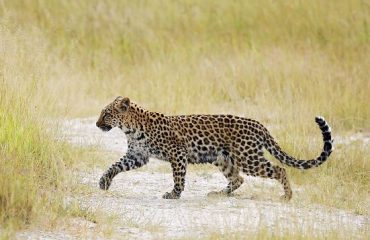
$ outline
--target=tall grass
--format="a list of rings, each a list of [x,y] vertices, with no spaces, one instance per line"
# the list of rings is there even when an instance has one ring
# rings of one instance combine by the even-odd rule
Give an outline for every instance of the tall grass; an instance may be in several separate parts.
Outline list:
[[[61,144],[55,144],[52,138],[45,133],[46,126],[31,114],[27,106],[27,102],[19,95],[12,93],[2,85],[0,89],[0,178],[0,225],[9,229],[13,229],[27,223],[31,223],[38,217],[42,215],[48,215],[51,219],[60,206],[62,198],[62,192],[63,172],[65,167],[70,161],[66,154],[64,154],[65,147]]]
[[[171,114],[178,113],[200,113],[231,112],[278,122],[293,118],[300,122],[319,114],[323,114],[336,123],[337,129],[369,129],[370,99],[368,92],[370,88],[369,74],[370,8],[368,3],[362,0],[340,1],[253,1],[69,1],[8,1],[2,0],[0,6],[1,26],[18,41],[3,44],[4,48],[24,46],[27,50],[25,56],[33,69],[29,72],[39,71],[41,61],[42,70],[49,74],[33,83],[44,89],[38,92],[42,104],[51,91],[61,111],[66,111],[70,115],[95,113],[97,109],[117,95],[125,95],[151,109]],[[5,66],[11,64],[16,72],[20,66],[4,60]],[[12,79],[10,71],[5,73],[5,79]],[[21,77],[17,83],[29,82]],[[9,54],[18,55],[11,50],[5,49]]]

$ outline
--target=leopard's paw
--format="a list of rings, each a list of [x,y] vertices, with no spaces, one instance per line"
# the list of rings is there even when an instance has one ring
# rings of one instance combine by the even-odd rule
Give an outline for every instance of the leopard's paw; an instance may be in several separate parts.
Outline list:
[[[284,202],[288,202],[292,197],[291,195],[282,195],[280,198],[280,200]]]
[[[179,195],[172,191],[173,192],[168,193],[167,191],[162,197],[162,198],[167,199],[179,199],[180,197],[180,195]]]

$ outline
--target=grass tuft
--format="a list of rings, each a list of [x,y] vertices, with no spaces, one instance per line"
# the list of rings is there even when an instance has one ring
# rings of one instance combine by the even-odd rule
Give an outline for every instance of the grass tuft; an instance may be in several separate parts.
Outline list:
[[[11,91],[4,83],[0,88],[0,188],[0,225],[5,232],[4,234],[12,234],[13,231],[28,225],[36,225],[40,222],[47,222],[52,225],[57,218],[65,212],[63,205],[65,195],[69,190],[67,174],[66,169],[71,168],[76,159],[80,155],[72,156],[75,153],[79,153],[67,144],[55,140],[54,134],[49,128],[53,126],[36,114],[34,114],[28,109],[26,100],[21,96]]]

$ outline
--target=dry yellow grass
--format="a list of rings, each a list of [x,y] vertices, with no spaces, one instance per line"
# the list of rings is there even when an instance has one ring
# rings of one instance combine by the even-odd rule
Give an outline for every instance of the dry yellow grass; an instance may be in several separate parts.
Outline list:
[[[58,106],[58,110],[73,116],[77,114],[95,114],[100,107],[117,95],[126,95],[148,108],[170,114],[179,113],[232,112],[280,123],[287,119],[294,119],[306,126],[304,121],[318,114],[326,115],[338,129],[369,129],[370,99],[368,92],[370,85],[368,80],[370,60],[369,47],[369,4],[365,1],[269,1],[178,1],[174,2],[160,1],[16,1],[2,1],[0,7],[2,32],[1,36],[3,77],[8,82],[37,86],[36,104],[47,108],[50,102]]]
[[[360,0],[314,1],[271,1],[267,0],[235,1],[113,1],[33,0],[29,1],[9,0],[0,0],[0,80],[2,85],[1,120],[17,106],[14,117],[16,125],[0,125],[5,133],[7,141],[17,139],[9,134],[25,124],[33,123],[32,116],[43,125],[42,118],[58,118],[97,114],[101,107],[118,95],[123,95],[148,108],[168,114],[189,113],[231,113],[254,118],[273,128],[273,134],[287,151],[298,157],[310,158],[321,148],[320,135],[313,122],[315,115],[324,115],[332,126],[334,138],[343,132],[370,131],[370,44],[370,3]],[[368,214],[369,204],[369,150],[356,143],[351,146],[340,145],[326,165],[305,173],[289,170],[293,182],[304,185],[313,184],[312,190],[307,192],[307,201],[352,210],[356,212]],[[40,127],[36,127],[31,134],[22,135],[38,147],[40,153],[54,155],[55,147],[48,139],[39,141]],[[1,141],[1,154],[23,164],[26,150],[22,148],[14,154]],[[48,169],[58,163],[45,161],[36,166],[38,175],[45,163]],[[22,168],[17,167],[9,173],[17,179]],[[31,158],[38,158],[39,152],[35,151],[30,153]],[[49,146],[47,151],[37,144],[45,144]],[[45,180],[51,177],[40,174],[40,179]],[[21,109],[27,109],[29,116]]]

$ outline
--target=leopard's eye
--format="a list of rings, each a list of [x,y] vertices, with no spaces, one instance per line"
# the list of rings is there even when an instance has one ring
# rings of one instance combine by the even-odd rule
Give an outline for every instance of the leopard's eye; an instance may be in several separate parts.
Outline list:
[[[111,118],[111,114],[107,113],[105,113],[103,117],[103,120],[107,120],[107,119]]]

